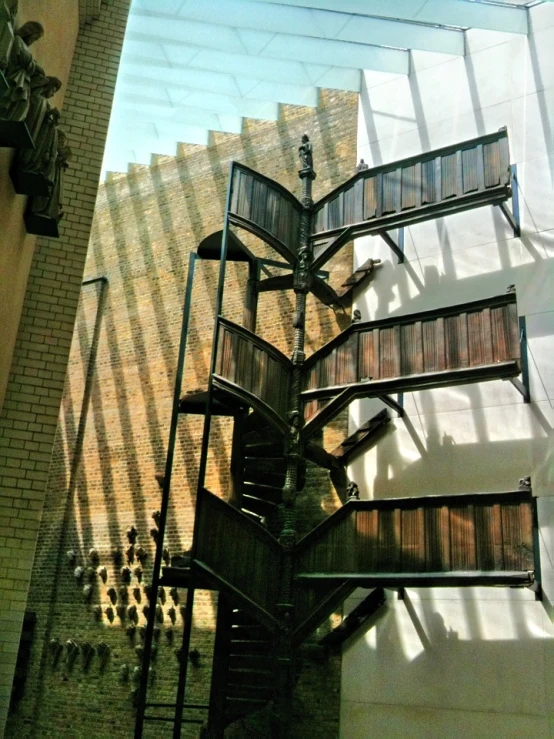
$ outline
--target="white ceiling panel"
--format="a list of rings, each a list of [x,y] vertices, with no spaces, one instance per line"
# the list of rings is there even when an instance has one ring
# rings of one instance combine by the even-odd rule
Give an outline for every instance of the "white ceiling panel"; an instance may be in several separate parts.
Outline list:
[[[359,92],[364,69],[397,74],[409,74],[411,50],[464,55],[464,29],[475,28],[525,34],[529,30],[526,6],[537,5],[537,0],[346,0],[133,0],[123,50],[103,170],[124,171],[128,162],[148,164],[150,154],[176,153],[177,143],[208,144],[210,130],[240,134],[244,117],[277,121],[280,104],[317,106],[320,87]]]

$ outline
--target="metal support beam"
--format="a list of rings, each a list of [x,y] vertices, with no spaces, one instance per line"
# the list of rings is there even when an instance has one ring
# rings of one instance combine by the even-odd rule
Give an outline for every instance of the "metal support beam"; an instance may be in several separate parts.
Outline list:
[[[398,228],[398,242],[395,242],[388,232],[384,231],[380,232],[380,234],[383,239],[396,255],[398,258],[398,263],[403,263],[405,259],[404,250],[404,228]]]
[[[403,418],[405,415],[405,411],[403,405],[403,401],[404,393],[398,393],[397,398],[398,400],[396,401],[388,395],[379,396],[381,400],[391,408],[396,411],[398,417]]]
[[[156,601],[161,578],[162,555],[165,531],[169,505],[170,490],[179,415],[180,398],[182,381],[184,371],[190,314],[191,310],[195,265],[197,256],[194,252],[189,255],[188,273],[183,312],[183,316],[173,398],[172,411],[168,442],[168,449],[163,480],[160,516],[151,583],[151,594],[144,643],[144,648],[142,660],[142,671],[137,699],[137,712],[134,735],[135,739],[142,739],[145,719],[145,711],[155,618]],[[176,716],[179,711],[179,707],[184,701],[184,693],[181,700],[178,694]],[[189,612],[189,599],[187,598],[187,616]],[[187,631],[187,623],[185,623],[185,635]],[[190,603],[192,609],[192,597]]]
[[[517,175],[517,164],[510,165],[512,184],[512,210],[510,211],[506,203],[502,202],[498,206],[511,227],[515,238],[520,237],[521,235],[520,213],[519,204],[519,189]]]
[[[528,351],[526,329],[526,320],[525,316],[519,316],[520,342],[521,364],[521,380],[518,378],[510,378],[510,381],[513,385],[523,397],[525,403],[531,403],[529,376],[528,361]]]

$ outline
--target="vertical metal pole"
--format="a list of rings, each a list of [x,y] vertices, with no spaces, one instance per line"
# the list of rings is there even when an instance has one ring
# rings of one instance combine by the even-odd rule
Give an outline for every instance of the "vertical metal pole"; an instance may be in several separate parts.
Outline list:
[[[519,187],[517,175],[517,164],[511,165],[512,187],[512,212],[514,221],[516,225],[514,228],[514,237],[521,237],[520,215],[519,198]]]
[[[176,706],[173,731],[173,739],[180,739],[184,707],[186,683],[189,658],[190,642],[192,627],[192,621],[194,598],[195,591],[193,586],[190,586],[187,591],[187,597],[185,615],[185,619],[181,652],[181,659],[179,673],[177,692]]]
[[[194,561],[197,542],[199,524],[198,507],[199,492],[204,487],[209,444],[213,399],[213,377],[216,362],[219,326],[219,320],[222,310],[229,228],[229,212],[233,185],[234,163],[231,161],[226,203],[224,227],[222,234],[219,277],[216,299],[214,328],[205,414],[198,478],[197,495],[191,552],[191,577],[187,595],[185,628],[183,635],[183,659],[188,659],[188,647],[191,635],[194,595]],[[186,677],[187,670],[186,665],[180,671],[178,690],[178,696],[174,728],[174,739],[179,739],[181,734],[182,712],[185,699]]]
[[[519,316],[520,341],[521,365],[522,383],[525,389],[524,400],[525,403],[530,403],[531,399],[530,394],[528,359],[528,352],[526,328],[526,320],[525,316]]]
[[[169,436],[160,510],[159,533],[157,540],[151,587],[151,595],[145,637],[144,650],[142,660],[142,671],[137,699],[137,713],[135,727],[135,739],[141,739],[143,733],[147,691],[148,687],[148,671],[150,663],[155,619],[155,613],[160,576],[164,538],[169,501],[171,478],[179,414],[179,405],[184,367],[191,306],[195,265],[197,254],[192,252],[189,256],[188,272],[183,313],[183,319],[181,333]]]
[[[535,583],[539,585],[535,590],[535,600],[539,601],[543,601],[540,550],[540,543],[538,519],[537,498],[533,497],[532,501],[533,521],[533,539],[535,578]]]
[[[260,276],[260,260],[256,259],[249,261],[249,272],[246,291],[244,312],[243,319],[243,324],[249,331],[256,332],[258,297],[258,287]]]

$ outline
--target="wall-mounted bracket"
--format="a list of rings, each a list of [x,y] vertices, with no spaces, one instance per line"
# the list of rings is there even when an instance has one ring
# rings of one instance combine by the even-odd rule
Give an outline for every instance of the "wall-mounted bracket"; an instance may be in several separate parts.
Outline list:
[[[525,316],[519,316],[520,341],[521,363],[521,380],[518,378],[510,378],[510,381],[513,385],[523,397],[525,403],[531,403],[529,376],[528,361],[528,352],[526,328],[526,321]]]
[[[517,175],[517,165],[513,163],[510,167],[512,186],[512,208],[511,212],[505,202],[500,203],[499,207],[504,216],[513,230],[514,237],[520,237],[521,235],[519,199],[519,191]]]
[[[379,234],[387,244],[398,257],[398,263],[403,263],[405,259],[404,248],[404,228],[402,227],[398,229],[398,238],[396,243],[387,231],[383,231]]]
[[[379,396],[382,401],[391,408],[396,411],[398,417],[403,418],[405,415],[405,410],[403,404],[404,397],[404,393],[398,393],[396,402],[390,395],[385,395]]]

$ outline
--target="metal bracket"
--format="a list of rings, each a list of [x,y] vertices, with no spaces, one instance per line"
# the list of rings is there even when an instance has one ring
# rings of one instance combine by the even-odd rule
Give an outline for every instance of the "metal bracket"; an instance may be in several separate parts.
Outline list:
[[[521,364],[521,380],[517,378],[510,378],[510,381],[513,385],[523,397],[525,403],[531,403],[529,378],[528,359],[528,353],[526,329],[526,320],[525,316],[519,316],[520,342]]]
[[[261,268],[267,275],[272,274],[267,270],[266,266],[271,266],[276,267],[281,269],[294,270],[294,265],[287,263],[269,259],[263,258],[258,258],[257,260]],[[329,271],[322,270],[318,270],[316,273],[317,276],[325,280],[329,279],[330,273]]]
[[[398,243],[393,240],[393,239],[387,231],[383,231],[379,233],[379,234],[387,244],[398,257],[398,263],[403,263],[405,259],[404,248],[404,228],[402,227],[398,229]]]
[[[405,411],[403,405],[403,393],[398,393],[397,397],[397,401],[387,395],[379,396],[382,401],[390,407],[397,412],[398,417],[403,418],[405,415]]]
[[[514,164],[510,166],[512,185],[512,210],[510,211],[505,202],[499,204],[499,207],[504,216],[513,230],[514,237],[520,237],[521,235],[519,199],[519,191],[517,175],[517,165]]]

